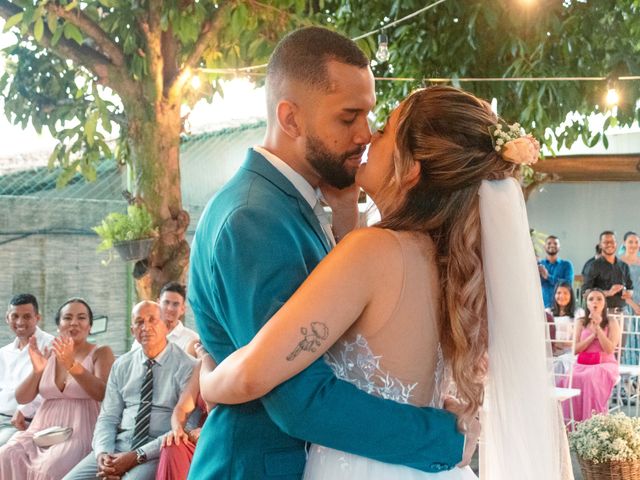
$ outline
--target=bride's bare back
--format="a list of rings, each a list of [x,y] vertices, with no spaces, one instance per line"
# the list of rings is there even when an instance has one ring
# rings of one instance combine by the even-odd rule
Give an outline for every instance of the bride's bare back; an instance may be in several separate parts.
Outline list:
[[[439,347],[438,315],[439,311],[439,291],[437,266],[435,262],[435,248],[430,238],[418,233],[375,229],[369,229],[372,235],[386,235],[388,250],[382,253],[388,266],[382,276],[369,279],[374,288],[373,297],[358,319],[329,351],[327,357],[333,369],[347,357],[359,358],[365,369],[371,371],[368,380],[375,383],[378,388],[369,388],[372,393],[421,406],[431,405],[439,407],[440,398],[434,398],[435,386],[442,373],[442,360]]]

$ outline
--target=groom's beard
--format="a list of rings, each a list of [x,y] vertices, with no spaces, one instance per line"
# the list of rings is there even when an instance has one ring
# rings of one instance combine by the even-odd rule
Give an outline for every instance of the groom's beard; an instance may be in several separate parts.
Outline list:
[[[364,153],[365,147],[360,147],[354,150],[340,154],[331,153],[319,138],[310,134],[307,138],[305,155],[308,161],[320,176],[323,181],[336,188],[340,189],[348,187],[354,183],[357,168],[348,168],[345,164],[348,158]]]

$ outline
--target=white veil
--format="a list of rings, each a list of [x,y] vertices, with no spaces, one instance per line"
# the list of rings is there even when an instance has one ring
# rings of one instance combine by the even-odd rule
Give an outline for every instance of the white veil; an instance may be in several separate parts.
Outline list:
[[[489,370],[481,416],[482,434],[480,449],[480,471],[482,480],[550,480],[573,479],[566,438],[553,388],[553,379],[545,339],[546,322],[539,278],[522,191],[516,179],[510,178],[505,180],[483,181],[479,191],[483,267],[486,287],[489,339]]]

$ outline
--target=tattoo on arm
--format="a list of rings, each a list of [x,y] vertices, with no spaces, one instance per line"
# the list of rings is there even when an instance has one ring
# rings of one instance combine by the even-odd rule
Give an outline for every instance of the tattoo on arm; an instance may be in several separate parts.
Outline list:
[[[295,359],[301,351],[315,352],[317,347],[321,345],[321,341],[326,339],[329,334],[329,330],[325,323],[319,322],[312,322],[311,325],[310,331],[305,327],[300,327],[300,332],[302,333],[303,337],[296,347],[286,358],[289,362]]]

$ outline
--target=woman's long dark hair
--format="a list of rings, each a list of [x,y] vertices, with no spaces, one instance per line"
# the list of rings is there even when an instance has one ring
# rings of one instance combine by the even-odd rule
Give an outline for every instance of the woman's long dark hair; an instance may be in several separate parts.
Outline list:
[[[551,311],[554,317],[561,316],[568,316],[573,318],[575,314],[575,297],[574,292],[572,286],[569,282],[565,281],[559,281],[554,290],[554,297],[552,306]],[[557,290],[562,287],[567,289],[570,293],[570,297],[569,304],[563,309],[556,301],[555,297]]]

